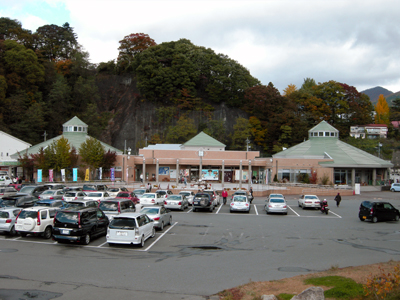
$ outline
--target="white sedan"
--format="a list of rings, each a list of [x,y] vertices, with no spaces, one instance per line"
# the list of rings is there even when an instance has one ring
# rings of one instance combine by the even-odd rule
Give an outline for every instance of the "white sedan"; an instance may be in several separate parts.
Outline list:
[[[160,205],[164,204],[164,199],[166,198],[162,197],[159,193],[144,193],[140,198],[140,204],[145,206],[146,205]]]
[[[106,238],[107,242],[110,246],[114,244],[137,244],[143,247],[146,240],[155,236],[154,221],[145,214],[141,213],[122,213],[114,218],[110,223],[107,232]]]
[[[86,192],[87,197],[86,195],[84,198],[84,200],[94,200],[100,203],[100,201],[105,200],[112,199],[112,197],[107,193],[109,192],[103,191],[95,191],[93,192]]]
[[[315,195],[303,195],[299,198],[298,202],[298,206],[301,207],[303,209],[307,207],[320,209],[320,199]]]
[[[235,195],[232,200],[230,206],[230,213],[237,211],[243,211],[249,213],[250,211],[250,203],[247,197],[248,196],[240,195]]]

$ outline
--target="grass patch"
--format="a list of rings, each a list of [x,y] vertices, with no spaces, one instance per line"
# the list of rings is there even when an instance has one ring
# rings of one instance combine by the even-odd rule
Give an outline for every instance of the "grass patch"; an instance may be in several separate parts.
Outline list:
[[[291,300],[293,296],[295,296],[294,294],[290,294],[282,293],[276,296],[278,300]]]
[[[352,279],[340,276],[327,276],[325,277],[315,277],[307,279],[304,281],[306,284],[310,284],[315,286],[319,286],[334,287],[324,292],[325,298],[346,299],[352,299],[364,295],[363,285],[357,283]]]

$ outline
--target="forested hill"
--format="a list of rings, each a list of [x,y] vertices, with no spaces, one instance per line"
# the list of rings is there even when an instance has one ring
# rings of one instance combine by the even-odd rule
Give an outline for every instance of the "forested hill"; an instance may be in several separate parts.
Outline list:
[[[308,130],[324,119],[338,129],[341,137],[347,136],[351,125],[371,123],[372,106],[367,96],[358,92],[354,87],[333,80],[318,84],[311,78],[305,79],[301,87],[289,85],[282,96],[271,82],[264,86],[243,66],[223,54],[217,54],[211,49],[195,45],[185,39],[158,44],[144,33],[126,35],[120,42],[119,55],[115,60],[94,65],[89,63],[89,54],[84,52],[72,27],[67,23],[62,26],[46,25],[39,28],[33,33],[24,29],[18,21],[0,17],[0,129],[33,144],[42,141],[44,132],[49,139],[62,133],[62,124],[76,115],[89,126],[89,134],[120,149],[127,145],[135,151],[146,144],[165,143],[183,143],[202,130],[227,145],[227,149],[245,150],[249,138],[251,150],[260,150],[263,155],[269,155],[303,141],[307,136]]]

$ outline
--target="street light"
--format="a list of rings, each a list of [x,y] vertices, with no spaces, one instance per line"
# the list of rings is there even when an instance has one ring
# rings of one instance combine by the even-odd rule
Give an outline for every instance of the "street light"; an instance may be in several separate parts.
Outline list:
[[[379,141],[378,144],[378,157],[381,158],[380,152],[381,154],[381,147],[383,146]]]

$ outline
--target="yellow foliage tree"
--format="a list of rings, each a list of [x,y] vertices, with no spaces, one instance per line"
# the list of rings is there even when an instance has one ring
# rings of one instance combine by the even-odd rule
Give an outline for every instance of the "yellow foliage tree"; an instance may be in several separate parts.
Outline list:
[[[388,104],[384,96],[382,95],[383,94],[379,95],[378,101],[375,107],[376,114],[375,119],[375,124],[384,124],[389,125],[390,119],[389,117],[390,111]]]
[[[296,91],[297,89],[296,85],[292,84],[289,84],[287,88],[285,88],[283,92],[284,92],[283,96],[287,96]]]

